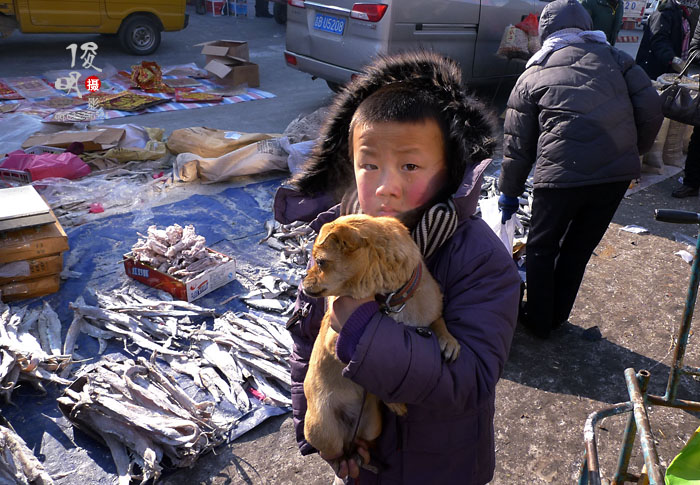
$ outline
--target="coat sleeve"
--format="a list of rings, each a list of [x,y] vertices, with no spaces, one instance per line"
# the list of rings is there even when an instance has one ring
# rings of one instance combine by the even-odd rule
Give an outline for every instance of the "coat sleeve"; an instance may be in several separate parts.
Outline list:
[[[423,330],[405,326],[380,313],[372,317],[358,345],[351,361],[344,370],[344,376],[351,379],[386,402],[398,402],[440,409],[445,412],[458,414],[476,407],[493,396],[496,384],[504,368],[516,322],[520,285],[520,279],[512,260],[497,239],[483,221],[477,220],[477,224],[485,226],[478,234],[492,243],[491,247],[466,259],[463,251],[455,250],[447,258],[442,274],[436,274],[436,279],[445,283],[445,306],[443,313],[448,329],[461,345],[461,352],[456,362],[448,363],[443,361],[436,338]]]
[[[633,59],[624,53],[616,51],[619,57],[618,61],[621,65],[633,108],[635,123],[637,131],[637,147],[640,155],[646,153],[651,149],[664,118],[661,108],[661,100],[655,88],[651,85],[651,81],[646,73],[640,66],[636,65]]]
[[[295,307],[295,311],[288,325],[294,344],[292,354],[290,358],[291,374],[291,380],[292,414],[297,442],[302,455],[307,455],[317,451],[305,440],[304,429],[304,421],[307,405],[303,387],[303,383],[308,369],[309,361],[314,342],[318,334],[325,306],[323,299],[312,298],[299,291]]]
[[[499,189],[506,195],[512,197],[519,197],[524,190],[525,181],[536,160],[538,139],[540,134],[538,117],[539,109],[526,90],[522,82],[523,74],[511,93],[508,101],[504,125],[504,136],[503,159],[499,181]]]
[[[650,45],[651,51],[654,56],[662,65],[669,66],[676,55],[673,46],[672,40],[673,18],[673,12],[666,10],[656,15],[649,16],[649,28],[651,36]]]

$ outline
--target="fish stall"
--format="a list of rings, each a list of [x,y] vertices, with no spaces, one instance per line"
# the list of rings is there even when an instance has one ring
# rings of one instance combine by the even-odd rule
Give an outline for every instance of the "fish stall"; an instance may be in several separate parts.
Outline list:
[[[61,289],[43,298],[0,304],[0,441],[7,452],[0,457],[0,483],[22,475],[24,483],[97,484],[151,483],[172,469],[195,466],[197,457],[233,440],[271,416],[287,413],[291,406],[288,356],[293,344],[284,324],[293,308],[296,291],[307,262],[314,233],[304,224],[281,225],[270,220],[273,195],[283,179],[274,178],[208,195],[193,195],[181,201],[155,207],[143,207],[66,229],[70,251],[66,253]],[[200,282],[218,269],[220,278]]]

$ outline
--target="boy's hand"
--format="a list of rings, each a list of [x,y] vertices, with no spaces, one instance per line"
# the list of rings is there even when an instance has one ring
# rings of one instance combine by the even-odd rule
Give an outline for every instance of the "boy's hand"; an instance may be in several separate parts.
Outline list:
[[[331,326],[336,333],[340,333],[347,320],[358,307],[368,302],[374,301],[374,298],[356,299],[345,296],[334,298],[331,304],[331,310],[329,314]]]
[[[329,458],[319,451],[319,455],[326,461],[327,461],[339,478],[344,479],[349,476],[355,479],[359,477],[359,464],[353,459],[348,460],[346,457]],[[370,462],[369,446],[367,442],[359,438],[355,440],[356,452],[362,459],[362,464],[366,464]]]
[[[511,197],[501,193],[498,202],[498,206],[502,217],[501,221],[503,225],[516,213],[519,208],[519,202],[517,197]]]

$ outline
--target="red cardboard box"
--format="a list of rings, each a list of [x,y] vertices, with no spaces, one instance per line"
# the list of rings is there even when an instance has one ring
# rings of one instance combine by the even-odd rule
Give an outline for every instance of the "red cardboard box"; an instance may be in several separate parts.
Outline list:
[[[130,254],[126,254],[123,260],[126,274],[130,277],[149,286],[168,292],[177,299],[191,302],[215,290],[236,279],[236,264],[235,259],[229,257],[230,261],[209,270],[192,280],[186,283],[166,273],[161,272],[149,265],[135,260]],[[211,253],[221,254],[207,247]]]

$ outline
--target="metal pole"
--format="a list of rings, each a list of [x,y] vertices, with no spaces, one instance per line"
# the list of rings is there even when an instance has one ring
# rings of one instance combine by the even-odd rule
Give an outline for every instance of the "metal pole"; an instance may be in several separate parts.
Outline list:
[[[595,428],[598,422],[604,418],[633,411],[633,404],[630,402],[623,402],[613,406],[590,414],[587,419],[584,428],[584,435],[585,447],[584,462],[580,468],[579,473],[579,485],[600,485],[601,481],[595,433]]]
[[[620,453],[616,472],[611,485],[617,485],[625,483],[630,477],[628,473],[629,463],[637,432],[637,429],[634,412],[628,418],[626,428],[623,437],[622,447]],[[642,395],[646,393],[650,375],[648,371],[644,370],[640,370],[637,377]]]
[[[628,368],[624,372],[629,394],[634,407],[634,414],[636,425],[639,429],[640,442],[651,485],[663,485],[664,481],[658,456],[653,439],[653,435],[651,431],[643,395],[640,388],[640,383],[632,368]],[[648,380],[648,371],[646,377]]]
[[[674,354],[673,364],[669,377],[665,397],[668,401],[672,402],[676,399],[678,386],[680,378],[683,373],[683,360],[686,349],[695,305],[697,297],[700,271],[700,262],[699,258],[700,250],[700,238],[699,236],[696,245],[696,249],[693,261],[682,322],[678,332],[677,343]]]

